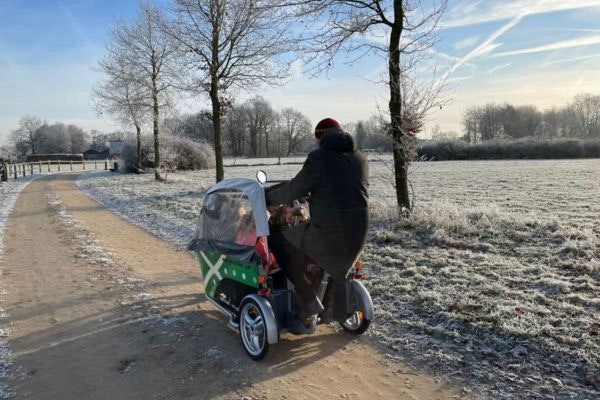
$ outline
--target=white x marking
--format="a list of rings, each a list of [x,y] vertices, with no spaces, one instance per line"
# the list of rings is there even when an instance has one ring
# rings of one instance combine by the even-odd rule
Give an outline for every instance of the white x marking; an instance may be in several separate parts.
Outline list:
[[[223,263],[225,255],[221,255],[217,262],[213,265],[206,256],[204,252],[200,252],[203,259],[207,264],[209,266],[209,270],[203,278],[205,288],[207,288],[208,283],[214,274],[219,280],[222,280],[222,276],[220,275],[219,270]]]

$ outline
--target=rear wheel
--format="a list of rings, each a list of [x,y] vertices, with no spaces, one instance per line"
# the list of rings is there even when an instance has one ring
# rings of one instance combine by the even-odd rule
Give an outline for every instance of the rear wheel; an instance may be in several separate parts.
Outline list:
[[[354,312],[348,316],[346,320],[340,323],[344,330],[350,333],[358,335],[364,333],[369,327],[371,320],[368,316],[373,316],[373,305],[369,294],[365,287],[360,282],[354,281],[352,284],[352,296]]]
[[[270,346],[267,340],[268,334],[265,318],[257,302],[251,298],[247,298],[242,304],[240,314],[239,331],[242,343],[249,357],[257,361],[262,359],[269,353]]]

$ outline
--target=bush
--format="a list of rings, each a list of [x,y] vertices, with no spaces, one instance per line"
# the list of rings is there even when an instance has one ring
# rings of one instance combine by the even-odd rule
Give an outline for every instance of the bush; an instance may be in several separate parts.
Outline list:
[[[161,140],[161,166],[168,171],[208,169],[214,167],[215,163],[214,151],[211,145],[204,142],[197,142],[187,138],[175,137],[163,137]],[[139,172],[136,166],[137,160],[137,145],[135,139],[127,139],[124,144],[121,156],[123,167],[125,172]],[[154,168],[154,155],[153,138],[148,136],[143,136],[141,143],[141,169]]]
[[[214,150],[211,145],[205,142],[196,142],[189,138],[177,137],[168,137],[163,139],[161,146],[162,154],[161,153],[163,168],[171,171],[178,170],[195,170],[213,168],[215,165],[215,159]]]
[[[143,136],[141,139],[141,151],[142,155],[141,160],[141,170],[138,170],[137,161],[137,144],[135,138],[129,138],[125,140],[120,157],[121,170],[128,172],[142,172],[144,169],[153,167],[153,163],[150,158],[150,154],[153,160],[153,144],[149,137]]]

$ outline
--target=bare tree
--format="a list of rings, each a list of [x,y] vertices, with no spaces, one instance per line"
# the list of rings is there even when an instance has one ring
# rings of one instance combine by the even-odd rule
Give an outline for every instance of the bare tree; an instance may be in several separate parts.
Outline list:
[[[288,157],[292,152],[297,151],[306,138],[310,137],[311,133],[311,124],[309,119],[302,113],[292,108],[284,108],[279,115],[281,135],[283,139],[283,143],[286,145],[285,154]]]
[[[575,116],[577,123],[577,135],[581,137],[600,137],[600,95],[587,94],[576,95],[573,101],[569,106],[572,110]]]
[[[233,107],[228,114],[224,126],[223,137],[229,148],[233,157],[241,157],[247,153],[248,144],[247,135],[250,116],[246,106],[242,105],[237,107]]]
[[[115,33],[119,28],[114,29],[112,41],[107,47],[107,54],[99,63],[99,69],[104,75],[104,79],[94,88],[93,93],[95,103],[94,108],[99,115],[110,114],[117,119],[122,126],[134,125],[136,132],[137,153],[136,172],[142,172],[141,136],[143,119],[148,115],[151,103],[151,97],[146,87],[136,76],[137,67],[128,60],[127,46],[118,45],[118,37]]]
[[[89,134],[80,127],[72,124],[69,124],[66,129],[69,136],[70,142],[70,152],[74,154],[82,153],[89,148],[90,142]]]
[[[59,123],[47,124],[43,124],[36,132],[38,143],[38,154],[64,154],[71,153],[71,139],[66,125],[63,123],[57,122]]]
[[[268,101],[260,96],[255,96],[244,103],[244,109],[248,114],[248,129],[250,144],[251,155],[255,157],[263,156],[270,157],[270,134],[273,128],[273,123],[276,119],[276,113]]]
[[[307,31],[317,32],[313,35],[304,35],[303,39],[309,44],[307,54],[316,62],[313,70],[317,73],[332,66],[338,54],[344,54],[350,64],[369,54],[375,54],[387,60],[387,76],[385,80],[389,89],[389,131],[394,143],[394,161],[396,196],[400,212],[411,207],[408,186],[408,169],[414,149],[414,136],[422,127],[426,114],[446,101],[441,94],[447,80],[434,78],[426,83],[416,79],[416,67],[420,65],[437,39],[438,23],[446,8],[446,0],[432,0],[429,7],[419,0],[288,0],[285,5],[291,6],[303,21],[311,21]]]
[[[24,156],[29,153],[36,154],[37,150],[38,139],[37,135],[38,129],[44,125],[44,123],[40,118],[30,115],[26,115],[19,120],[19,126],[11,135],[11,141],[14,147]]]
[[[133,122],[138,133],[138,158],[139,156],[139,145],[140,121],[143,109],[151,112],[154,142],[155,180],[163,180],[160,172],[161,166],[159,130],[161,110],[170,105],[170,98],[178,78],[178,49],[176,43],[158,27],[162,17],[156,6],[141,3],[138,18],[131,23],[117,23],[112,32],[107,57],[100,63],[100,67],[107,75],[106,87],[102,88],[96,92],[104,92],[104,105],[110,105],[106,111],[113,113],[119,109],[118,114],[121,118]]]
[[[275,85],[280,83],[285,78],[290,63],[281,56],[290,50],[290,43],[287,39],[288,24],[282,23],[283,9],[275,6],[281,1],[267,0],[172,0],[174,20],[164,24],[164,30],[184,48],[185,61],[190,71],[197,71],[196,77],[187,86],[191,90],[208,94],[212,103],[211,117],[213,122],[216,165],[216,181],[222,180],[224,176],[222,154],[221,122],[228,93],[233,89],[248,88],[263,84]]]

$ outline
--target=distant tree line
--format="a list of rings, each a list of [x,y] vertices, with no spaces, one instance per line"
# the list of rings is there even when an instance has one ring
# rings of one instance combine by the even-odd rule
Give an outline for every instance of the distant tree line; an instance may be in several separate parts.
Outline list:
[[[312,135],[312,124],[308,117],[297,110],[288,107],[281,110],[275,110],[267,100],[260,96],[256,96],[238,105],[231,104],[226,111],[226,117],[222,128],[223,154],[227,156],[238,157],[284,157],[307,151],[314,143]],[[214,145],[214,130],[210,112],[206,110],[197,113],[178,116],[172,116],[165,118],[160,129],[169,136],[183,137],[191,139],[197,142],[204,142]]]
[[[357,148],[362,151],[385,152],[392,152],[393,148],[393,142],[389,132],[389,124],[384,123],[381,118],[377,116],[370,117],[370,119],[346,124],[342,127],[349,133],[353,134]]]
[[[511,140],[525,138],[600,138],[600,95],[586,94],[579,94],[564,107],[557,107],[542,111],[532,105],[516,106],[508,103],[502,104],[490,103],[480,106],[474,106],[467,109],[463,117],[464,139],[470,143],[480,143],[492,140]]]
[[[65,124],[60,122],[50,123],[34,116],[27,115],[21,118],[19,122],[18,128],[10,133],[8,145],[3,147],[2,152],[5,158],[19,161],[24,160],[27,155],[32,154],[53,154],[57,153],[68,154],[81,153],[91,148],[92,139],[98,140],[90,136],[90,134],[78,126],[71,124]]]
[[[449,140],[436,142],[428,141],[420,144],[417,148],[417,155],[420,159],[434,161],[457,160],[491,160],[514,159],[566,159],[589,158],[600,158],[600,138],[557,138],[549,139],[527,138],[510,140],[493,140],[480,143],[469,143],[459,140]]]

